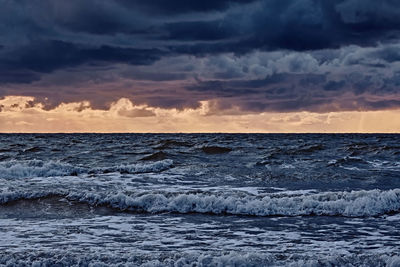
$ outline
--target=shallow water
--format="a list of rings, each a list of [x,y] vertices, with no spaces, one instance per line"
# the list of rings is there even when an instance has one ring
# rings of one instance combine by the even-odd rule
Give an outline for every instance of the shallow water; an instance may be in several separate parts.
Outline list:
[[[400,152],[400,135],[382,135],[226,134],[89,134],[53,135],[5,134],[0,136],[0,265],[86,265],[211,266],[261,266],[329,266],[333,265],[366,266],[400,266],[400,260]]]

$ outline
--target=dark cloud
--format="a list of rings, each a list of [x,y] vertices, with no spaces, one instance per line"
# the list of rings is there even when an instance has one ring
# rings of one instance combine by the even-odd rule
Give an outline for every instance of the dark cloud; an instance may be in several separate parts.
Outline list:
[[[326,79],[326,75],[314,74],[309,74],[309,75],[302,79],[300,81],[299,85],[303,87],[307,87],[321,84],[325,83]]]
[[[400,45],[400,2],[392,0],[232,0],[169,0],[140,1],[136,0],[90,0],[84,1],[20,0],[16,1],[0,0],[0,95],[32,95],[48,109],[62,102],[89,100],[94,107],[103,108],[122,97],[134,99],[139,103],[168,108],[198,107],[201,100],[217,99],[220,109],[234,105],[244,110],[259,111],[284,111],[311,110],[315,111],[394,108],[398,103],[400,83]]]
[[[211,40],[213,41],[218,40],[222,40],[231,37],[234,31],[228,27],[220,25],[220,21],[187,21],[181,22],[169,23],[163,26],[167,34],[164,38],[167,40],[193,41],[207,41]]]
[[[10,70],[5,69],[7,68],[1,69],[1,66],[0,69],[0,84],[3,83],[15,83],[28,84],[34,81],[36,81],[40,80],[40,75],[36,73],[31,71],[15,70],[16,71]]]
[[[103,45],[98,47],[53,40],[48,41],[34,42],[27,46],[21,47],[9,53],[9,58],[0,63],[0,68],[4,69],[19,70],[23,69],[38,72],[50,72],[62,68],[72,67],[87,63],[123,63],[135,65],[145,65],[150,64],[159,59],[164,53],[157,49],[138,49],[132,48],[114,47]]]
[[[132,0],[118,0],[116,1],[130,8],[133,8],[141,10],[153,15],[155,14],[160,15],[169,15],[191,13],[204,12],[217,11],[221,11],[225,10],[231,6],[237,4],[245,4],[257,1],[255,0],[217,0],[219,1],[211,0],[204,0],[200,1],[188,0],[154,0],[150,1]]]
[[[260,112],[265,111],[278,111],[282,112],[303,111],[325,112],[329,111],[352,110],[373,110],[389,108],[394,108],[399,101],[396,99],[378,99],[390,95],[395,96],[400,100],[400,92],[399,87],[400,83],[397,75],[388,78],[384,86],[378,87],[370,86],[374,83],[366,77],[364,83],[358,80],[337,81],[327,80],[325,75],[303,74],[277,74],[264,79],[260,79],[241,81],[200,81],[195,85],[191,85],[187,89],[199,92],[203,92],[215,99],[227,99],[244,110],[256,111]]]
[[[184,80],[187,76],[186,74],[181,72],[173,73],[163,72],[159,73],[155,72],[149,72],[138,70],[134,70],[136,71],[127,72],[123,73],[123,76],[127,78],[138,80],[148,80],[161,82],[164,81],[169,81]]]
[[[195,97],[189,97],[186,95],[180,95],[182,96],[171,94],[166,94],[168,95],[160,96],[148,96],[143,98],[142,100],[138,99],[139,103],[143,102],[151,106],[159,107],[168,109],[175,108],[179,109],[180,110],[187,108],[199,108],[200,106],[199,100],[201,100],[201,98]]]
[[[201,36],[213,36],[218,38],[225,37],[223,41],[215,44],[205,43],[194,43],[175,46],[171,48],[178,52],[192,54],[201,54],[226,52],[245,53],[254,49],[268,50],[285,49],[300,51],[334,48],[349,44],[372,45],[377,42],[398,40],[400,25],[400,17],[393,15],[400,12],[400,3],[391,1],[344,1],[302,0],[292,1],[272,0],[268,1],[261,1],[245,12],[229,12],[220,21],[214,21],[214,28],[209,27],[208,32],[205,26],[200,28]],[[180,28],[181,32],[189,32],[192,27],[188,23],[187,30]],[[354,4],[348,4],[348,9],[344,8],[347,2]],[[369,6],[368,10],[362,9],[365,5]],[[350,14],[356,18],[350,19]],[[357,16],[363,16],[359,20]],[[237,37],[233,41],[232,37]]]
[[[342,89],[345,85],[346,84],[345,81],[329,81],[328,83],[324,85],[324,90],[329,91],[336,91]]]
[[[112,9],[107,9],[107,6],[103,3],[97,4],[95,9],[91,4],[90,1],[80,1],[80,5],[72,5],[73,2],[66,1],[66,5],[68,4],[73,9],[71,13],[66,15],[62,10],[58,10],[53,18],[56,25],[63,27],[71,31],[92,33],[95,34],[114,34],[124,32],[126,33],[139,32],[142,30],[136,28],[131,21],[124,19],[116,19]]]

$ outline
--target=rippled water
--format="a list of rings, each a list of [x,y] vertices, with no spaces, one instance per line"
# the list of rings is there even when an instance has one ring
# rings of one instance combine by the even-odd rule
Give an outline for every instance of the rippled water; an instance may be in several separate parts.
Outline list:
[[[400,266],[400,258],[400,135],[342,135],[292,134],[288,135],[260,134],[134,134],[4,135],[0,139],[0,265],[86,265],[209,266],[288,266],[329,266],[333,265]]]

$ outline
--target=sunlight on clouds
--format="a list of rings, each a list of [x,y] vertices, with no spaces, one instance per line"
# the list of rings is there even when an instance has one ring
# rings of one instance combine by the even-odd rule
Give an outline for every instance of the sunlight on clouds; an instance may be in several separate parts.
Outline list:
[[[400,132],[400,110],[396,110],[361,112],[342,112],[320,113],[303,112],[281,113],[262,113],[244,114],[236,107],[232,107],[231,110],[217,111],[211,101],[202,101],[200,108],[180,110],[156,108],[145,105],[137,105],[125,98],[112,103],[109,110],[94,110],[87,101],[72,103],[63,103],[51,110],[44,110],[42,104],[34,102],[34,97],[8,96],[0,100],[0,132],[7,132]]]

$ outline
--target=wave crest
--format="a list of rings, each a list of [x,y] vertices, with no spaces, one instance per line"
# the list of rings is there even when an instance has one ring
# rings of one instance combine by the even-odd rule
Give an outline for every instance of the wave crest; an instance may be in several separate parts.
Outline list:
[[[398,266],[400,263],[400,257],[397,255],[362,255],[352,256],[336,255],[321,257],[307,257],[295,254],[290,257],[282,255],[278,256],[266,253],[244,253],[233,251],[227,252],[211,253],[213,252],[203,253],[192,252],[186,253],[160,253],[147,254],[125,253],[117,256],[115,255],[97,252],[86,254],[77,255],[58,252],[46,252],[39,254],[32,253],[20,254],[10,254],[0,255],[0,264],[10,266],[51,266],[55,265],[60,266],[392,266]]]
[[[227,214],[236,215],[267,216],[306,216],[315,215],[359,217],[366,216],[375,216],[400,211],[400,189],[384,191],[379,190],[342,192],[328,192],[309,195],[293,196],[288,196],[276,194],[271,194],[263,197],[247,195],[247,196],[234,195],[230,196],[202,193],[179,193],[175,194],[151,193],[146,193],[141,195],[133,196],[121,193],[110,195],[101,195],[93,193],[79,194],[70,194],[69,197],[76,200],[87,202],[93,205],[106,205],[123,210],[128,210],[153,213],[160,212],[195,213]]]
[[[275,193],[262,196],[256,196],[243,193],[231,192],[230,194],[211,192],[158,192],[154,191],[138,193],[108,192],[101,193],[95,192],[69,191],[35,192],[0,192],[0,203],[6,203],[13,200],[34,198],[58,195],[74,201],[84,202],[94,206],[101,205],[108,206],[119,210],[126,211],[156,213],[168,212],[185,213],[203,213],[219,215],[223,214],[253,216],[333,216],[362,217],[377,216],[395,213],[400,211],[400,188],[386,191],[377,190],[344,192],[329,192],[308,194],[288,195]]]
[[[14,161],[0,162],[0,178],[6,179],[17,178],[47,177],[66,176],[76,176],[80,174],[94,174],[114,172],[127,173],[132,174],[163,171],[172,167],[173,165],[173,161],[169,159],[164,160],[151,163],[124,164],[117,166],[102,168],[88,168],[70,165],[71,164],[54,161],[29,160],[23,161]]]
[[[163,171],[168,169],[172,167],[173,165],[173,161],[169,159],[165,159],[165,160],[158,161],[151,163],[143,164],[145,163],[129,164],[123,164],[118,166],[103,168],[92,169],[88,172],[93,173],[103,173],[114,172],[125,173],[134,174],[138,173],[157,172]]]
[[[53,161],[30,160],[24,161],[19,161],[11,160],[13,161],[0,162],[0,178],[15,178],[38,177],[65,176],[72,175],[76,175],[79,173],[83,172],[84,168],[76,167],[70,164]]]

